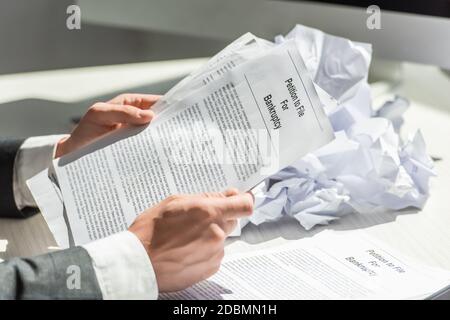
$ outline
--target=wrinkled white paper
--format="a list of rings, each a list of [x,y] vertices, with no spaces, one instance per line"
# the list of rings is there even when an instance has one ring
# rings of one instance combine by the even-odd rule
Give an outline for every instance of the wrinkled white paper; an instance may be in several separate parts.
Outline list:
[[[369,213],[413,207],[422,208],[429,195],[428,180],[434,174],[432,161],[426,152],[425,142],[419,131],[405,142],[401,141],[398,132],[403,122],[402,114],[408,107],[408,101],[400,97],[388,102],[376,112],[372,109],[370,91],[367,79],[371,56],[371,46],[326,34],[319,30],[298,25],[285,36],[276,36],[275,43],[281,43],[286,39],[295,39],[307,67],[317,87],[322,88],[326,93],[317,90],[335,131],[336,139],[329,144],[310,154],[266,180],[264,185],[259,186],[255,191],[256,200],[255,213],[248,219],[255,224],[277,220],[284,214],[296,218],[307,231],[318,224],[325,224],[352,212]],[[332,99],[326,97],[327,92]]]

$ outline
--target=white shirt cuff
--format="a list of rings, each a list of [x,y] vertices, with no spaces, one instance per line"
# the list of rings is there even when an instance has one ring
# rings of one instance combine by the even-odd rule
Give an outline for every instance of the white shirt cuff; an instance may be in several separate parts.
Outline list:
[[[28,206],[36,206],[34,199],[26,184],[26,181],[38,173],[50,166],[54,156],[57,142],[68,135],[52,135],[50,136],[32,137],[25,140],[17,152],[14,164],[13,181],[13,189],[16,205],[18,209],[22,209]]]
[[[145,299],[154,300],[158,298],[158,288],[156,278],[151,262],[145,249],[137,237],[132,233],[128,231],[124,231],[102,239],[83,245],[90,255],[99,285],[105,300],[128,299]]]

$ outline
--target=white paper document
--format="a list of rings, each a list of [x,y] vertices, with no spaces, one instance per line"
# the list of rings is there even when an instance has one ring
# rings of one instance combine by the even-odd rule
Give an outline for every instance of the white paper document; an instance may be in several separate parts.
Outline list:
[[[341,232],[325,231],[311,238],[298,240],[273,248],[226,256],[218,273],[208,279],[182,291],[160,295],[160,299],[286,299],[424,299],[450,286],[450,272],[418,265],[397,253],[386,245],[359,231]]]
[[[62,226],[61,222],[65,219],[74,245],[80,245],[126,229],[140,213],[172,194],[220,191],[233,186],[246,192],[267,177],[292,163],[306,154],[330,142],[334,137],[333,131],[294,41],[288,41],[278,46],[271,46],[251,35],[246,35],[239,39],[240,47],[215,59],[200,72],[194,73],[168,93],[163,100],[156,119],[146,128],[128,129],[103,139],[78,152],[56,160],[53,167],[56,184],[61,192],[66,216],[50,214],[47,220],[53,220],[54,230]],[[59,236],[55,236],[62,247],[68,244]],[[47,194],[54,193],[49,185]],[[50,212],[56,212],[54,205]]]
[[[46,169],[27,181],[27,185],[32,192],[35,201],[58,245],[62,248],[66,248],[70,247],[70,243],[69,239],[71,236],[66,221],[66,217],[64,214],[64,205],[60,190],[56,184],[54,178],[50,178],[49,170]]]

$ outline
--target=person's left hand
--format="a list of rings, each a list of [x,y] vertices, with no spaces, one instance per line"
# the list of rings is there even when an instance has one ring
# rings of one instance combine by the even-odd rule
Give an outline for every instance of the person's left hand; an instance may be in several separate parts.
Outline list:
[[[159,95],[137,94],[123,94],[105,103],[103,102],[96,103],[89,108],[69,137],[65,138],[58,142],[56,150],[55,157],[57,158],[79,149],[84,146],[89,144],[100,137],[124,126],[148,124],[154,118],[154,113],[149,109],[160,97]]]

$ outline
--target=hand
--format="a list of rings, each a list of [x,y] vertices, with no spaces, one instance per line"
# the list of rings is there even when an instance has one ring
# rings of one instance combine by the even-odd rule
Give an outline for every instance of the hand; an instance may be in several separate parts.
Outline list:
[[[68,138],[63,139],[58,143],[55,156],[57,158],[79,149],[100,137],[124,126],[148,124],[154,118],[154,113],[149,108],[161,97],[157,95],[135,94],[123,94],[105,103],[101,102],[97,103],[90,107],[79,123]]]
[[[239,194],[236,190],[229,190],[222,193],[208,193],[197,195],[185,195],[171,196],[141,214],[128,229],[140,239],[149,256],[156,275],[158,286],[161,292],[179,291],[211,276],[219,269],[221,261],[224,255],[224,242],[226,237],[236,226],[237,218],[250,215],[253,210],[253,199],[250,193]]]

